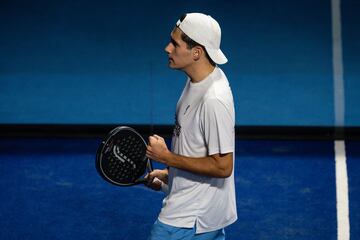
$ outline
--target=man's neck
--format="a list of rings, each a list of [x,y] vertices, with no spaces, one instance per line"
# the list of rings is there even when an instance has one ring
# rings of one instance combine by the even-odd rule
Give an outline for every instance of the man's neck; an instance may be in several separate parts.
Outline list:
[[[197,66],[192,68],[185,72],[189,77],[191,81],[191,82],[195,83],[199,82],[203,80],[214,71],[215,67],[210,64],[208,64],[201,66]]]

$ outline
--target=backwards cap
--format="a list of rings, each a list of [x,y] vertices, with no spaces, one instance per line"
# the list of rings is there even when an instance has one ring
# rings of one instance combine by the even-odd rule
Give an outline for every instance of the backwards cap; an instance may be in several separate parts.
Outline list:
[[[210,16],[200,13],[189,13],[177,21],[176,26],[180,28],[186,35],[196,42],[204,46],[209,56],[215,63],[220,64],[224,64],[228,61],[226,57],[223,53],[220,48],[221,36],[221,29],[217,21]]]

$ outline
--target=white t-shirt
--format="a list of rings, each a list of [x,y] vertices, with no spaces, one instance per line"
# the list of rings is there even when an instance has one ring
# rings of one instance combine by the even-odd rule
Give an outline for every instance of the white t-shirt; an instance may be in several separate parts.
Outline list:
[[[177,154],[190,157],[202,157],[220,153],[227,153],[232,152],[235,157],[235,135],[234,130],[235,122],[235,118],[233,98],[229,83],[225,75],[221,69],[216,67],[212,73],[203,80],[197,83],[193,83],[188,79],[182,94],[178,102],[176,112],[176,122],[172,142],[172,151]],[[227,178],[213,178],[199,175],[171,167],[169,169],[169,190],[168,194],[163,201],[163,206],[159,216],[159,220],[164,223],[169,225],[178,227],[191,228],[196,225],[196,233],[202,233],[217,230],[225,227],[236,221],[237,217],[234,180],[234,172]]]

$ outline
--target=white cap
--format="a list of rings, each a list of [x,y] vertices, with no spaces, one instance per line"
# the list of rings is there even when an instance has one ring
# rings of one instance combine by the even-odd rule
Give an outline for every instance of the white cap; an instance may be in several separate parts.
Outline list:
[[[211,59],[218,64],[225,64],[227,61],[227,59],[223,53],[220,48],[221,36],[221,29],[217,21],[210,16],[200,13],[189,13],[184,17],[176,22],[176,26],[180,28],[186,35],[196,42],[204,46]]]

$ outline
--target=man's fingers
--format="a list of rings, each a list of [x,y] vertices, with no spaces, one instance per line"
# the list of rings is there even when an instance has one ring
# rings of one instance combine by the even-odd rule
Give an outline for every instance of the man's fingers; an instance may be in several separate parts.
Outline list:
[[[164,143],[164,138],[161,137],[161,136],[154,134],[153,136],[158,140],[163,141]]]
[[[149,136],[148,141],[149,139],[149,144],[151,144],[154,140],[153,141],[153,136]]]
[[[148,185],[148,186],[152,184],[156,178],[156,177],[150,175],[152,174],[147,174],[145,177],[146,182],[147,181],[146,185]]]
[[[153,136],[149,136],[149,145],[150,145],[158,141],[158,139],[157,138]]]
[[[156,177],[151,176],[151,174],[147,174],[145,178],[146,180],[147,178],[147,183],[145,183],[145,185],[152,189],[157,191],[161,190],[162,181]]]

